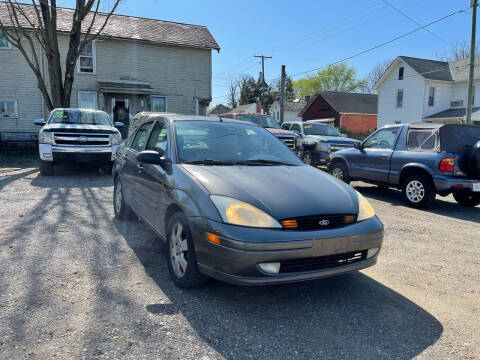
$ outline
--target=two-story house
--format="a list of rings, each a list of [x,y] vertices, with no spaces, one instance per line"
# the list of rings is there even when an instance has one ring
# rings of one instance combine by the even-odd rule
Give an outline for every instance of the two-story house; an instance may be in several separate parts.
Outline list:
[[[219,51],[219,46],[207,28],[202,26],[113,14],[99,37],[85,47],[78,60],[71,100],[71,107],[94,108],[104,110],[114,118],[116,109],[125,108],[132,116],[141,111],[165,111],[186,114],[205,114],[212,97],[211,92],[212,67],[211,54],[212,49]],[[0,132],[38,132],[33,123],[34,119],[47,117],[48,112],[34,75],[19,51],[8,43],[4,35],[0,33]],[[58,38],[62,61],[65,61],[65,56],[68,49],[69,35],[74,10],[65,8],[57,8],[58,22]],[[0,17],[5,24],[9,21],[6,3],[0,2]],[[32,5],[21,5],[26,12],[34,16]],[[48,79],[46,60],[42,58],[44,78]]]
[[[469,65],[469,59],[447,62],[401,56],[399,56],[392,63],[376,84],[376,88],[378,95],[378,126],[380,127],[388,124],[422,122],[461,123],[465,121]],[[474,99],[472,115],[472,123],[480,125],[480,104],[479,89],[480,75],[479,70],[480,58],[478,55],[475,60]]]

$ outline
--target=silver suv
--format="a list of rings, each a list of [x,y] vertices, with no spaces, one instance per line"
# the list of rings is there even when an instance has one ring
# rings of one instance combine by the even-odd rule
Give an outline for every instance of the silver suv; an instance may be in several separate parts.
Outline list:
[[[111,171],[113,156],[122,139],[121,135],[117,127],[121,127],[125,124],[118,122],[114,124],[104,111],[85,109],[59,108],[52,111],[46,123],[43,119],[35,120],[34,124],[42,126],[38,136],[39,146],[39,153],[41,161],[40,170],[40,175],[53,175],[53,164],[64,161],[68,162],[99,163],[107,167],[107,171]]]

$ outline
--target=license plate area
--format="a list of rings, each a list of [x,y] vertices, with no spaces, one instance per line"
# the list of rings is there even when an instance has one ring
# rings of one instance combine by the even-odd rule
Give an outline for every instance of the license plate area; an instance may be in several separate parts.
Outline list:
[[[345,236],[329,238],[314,238],[313,240],[312,249],[314,256],[321,256],[334,254],[338,254],[348,252],[351,244],[350,238]]]
[[[473,189],[472,187],[473,192],[480,192],[480,182],[476,183],[473,183]]]

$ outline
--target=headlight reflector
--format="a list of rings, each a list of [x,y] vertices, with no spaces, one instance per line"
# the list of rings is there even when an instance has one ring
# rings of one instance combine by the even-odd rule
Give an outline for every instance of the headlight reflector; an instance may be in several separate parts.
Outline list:
[[[371,218],[375,216],[375,212],[373,208],[366,198],[357,191],[357,194],[359,206],[359,213],[357,217],[357,221],[362,221]]]
[[[52,133],[50,132],[40,131],[39,134],[38,139],[39,143],[44,144],[52,144]]]
[[[113,134],[111,140],[112,145],[119,145],[121,143],[122,139],[121,134],[119,133],[115,133],[117,134]]]
[[[279,222],[261,210],[249,204],[239,200],[224,196],[216,195],[211,195],[210,197],[220,214],[224,222],[230,224],[250,227],[271,228],[282,228]]]

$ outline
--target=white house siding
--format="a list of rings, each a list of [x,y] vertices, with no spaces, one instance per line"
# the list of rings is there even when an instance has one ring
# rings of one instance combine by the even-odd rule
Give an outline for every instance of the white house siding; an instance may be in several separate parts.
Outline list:
[[[302,121],[302,118],[298,116],[298,113],[296,112],[284,111],[284,120],[285,122]],[[273,116],[275,120],[280,121],[280,106],[278,103],[274,103],[270,110],[271,115]]]
[[[393,67],[388,77],[378,86],[378,128],[388,124],[402,123],[421,122],[422,120],[423,105],[424,101],[425,82],[424,78],[414,71],[411,67],[401,61],[400,63]],[[397,89],[403,89],[404,93],[403,98],[403,105],[400,109],[396,107]],[[398,80],[398,70],[400,66],[404,66],[404,76],[403,80]]]
[[[468,84],[465,82],[460,82],[458,83],[453,84],[452,89],[452,94],[451,101],[463,101],[463,106],[459,106],[464,108],[467,104],[467,90]],[[480,106],[480,82],[475,80],[474,85],[475,86],[474,101],[473,106],[477,107]]]
[[[129,77],[136,80],[149,82],[153,90],[152,95],[167,96],[167,111],[184,114],[195,114],[196,108],[196,98],[203,99],[211,99],[211,50],[171,46],[126,40],[98,39],[96,43],[96,74],[76,73],[71,100],[71,107],[78,107],[78,91],[92,91],[97,92],[97,103],[102,107],[98,81],[105,80],[119,80],[123,77]],[[0,133],[6,131],[38,131],[38,127],[33,126],[33,120],[47,115],[42,112],[42,97],[33,74],[18,50],[0,50],[0,68],[1,72],[0,93],[0,98],[16,98],[18,102],[19,119],[0,119]],[[139,100],[130,95],[130,109],[133,116],[137,111],[150,110],[148,102],[144,101],[143,108]],[[68,36],[59,35],[60,58],[64,60],[68,49]],[[104,103],[105,109],[109,112],[112,105]],[[120,93],[117,98],[125,98]]]
[[[452,83],[445,82],[439,81],[433,81],[429,80],[425,81],[425,85],[423,107],[423,114],[422,118],[426,117],[445,110],[449,109],[452,96]],[[430,87],[435,87],[434,105],[432,106],[428,105],[429,95],[429,91]]]

